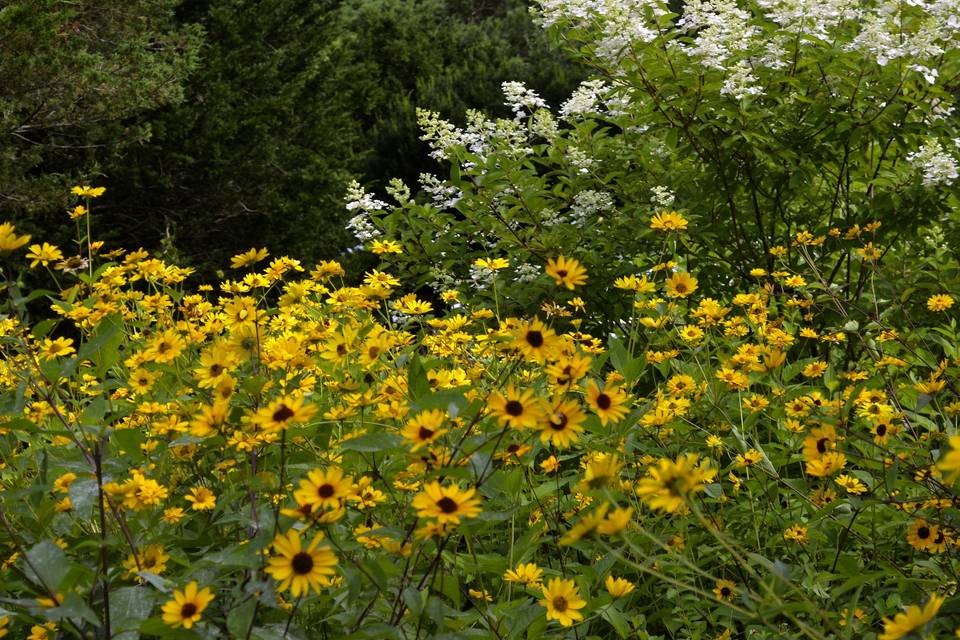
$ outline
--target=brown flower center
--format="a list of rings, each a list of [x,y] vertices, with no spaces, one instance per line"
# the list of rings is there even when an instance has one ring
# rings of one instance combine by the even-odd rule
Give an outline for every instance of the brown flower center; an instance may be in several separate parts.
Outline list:
[[[285,405],[281,405],[272,415],[272,420],[278,423],[285,422],[294,416],[294,412],[290,408]]]
[[[300,552],[293,556],[291,562],[291,566],[294,573],[298,575],[305,575],[310,574],[314,566],[314,561],[312,556],[308,553],[304,552]]]
[[[528,344],[534,348],[538,348],[544,345],[544,340],[543,335],[540,331],[532,330],[527,332],[526,337]]]
[[[432,430],[425,427],[420,427],[418,433],[418,437],[422,440],[427,440],[433,436],[435,432]]]
[[[559,413],[554,413],[550,420],[550,425],[553,429],[557,431],[561,431],[565,429],[568,423],[568,418],[565,414],[558,412]]]
[[[452,499],[449,497],[445,496],[436,502],[437,505],[444,514],[450,514],[456,512],[458,508],[458,504]]]
[[[553,606],[556,611],[561,613],[565,612],[568,608],[568,602],[564,597],[560,596],[556,596],[552,602]]]
[[[184,619],[189,619],[193,617],[197,612],[197,605],[192,602],[187,602],[182,605],[181,612],[181,617]]]
[[[522,415],[523,411],[523,407],[522,403],[516,400],[511,400],[506,403],[505,408],[506,413],[511,416],[516,417]]]
[[[597,406],[602,410],[606,410],[610,408],[612,404],[611,398],[606,393],[602,393],[597,396],[596,401]]]
[[[317,490],[317,494],[322,498],[328,498],[332,497],[335,493],[335,487],[327,482],[326,484],[320,485]]]
[[[929,527],[923,526],[918,529],[917,533],[917,537],[924,540],[930,537],[931,533]]]

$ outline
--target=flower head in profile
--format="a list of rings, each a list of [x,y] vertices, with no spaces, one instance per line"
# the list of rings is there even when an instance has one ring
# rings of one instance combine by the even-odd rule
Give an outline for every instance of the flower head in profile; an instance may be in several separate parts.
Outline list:
[[[545,270],[547,274],[553,278],[556,285],[572,290],[576,287],[585,284],[587,277],[587,270],[576,260],[561,256],[549,259]]]
[[[71,192],[75,195],[81,197],[95,198],[99,197],[105,193],[106,189],[105,187],[92,187],[88,185],[84,185],[82,186],[76,186],[72,187]]]
[[[547,620],[555,620],[565,627],[573,626],[576,622],[583,620],[584,616],[579,610],[586,606],[586,602],[580,596],[579,590],[573,579],[552,578],[548,584],[542,587],[543,599],[539,600],[539,604],[545,608]]]
[[[877,640],[897,640],[911,633],[915,630],[927,624],[936,615],[944,601],[943,597],[933,594],[923,608],[916,605],[910,605],[906,611],[896,614],[894,618],[883,618],[884,630]]]
[[[503,577],[504,581],[525,585],[536,586],[540,586],[543,572],[535,563],[519,564],[515,569],[507,570]]]
[[[191,581],[183,591],[174,590],[173,599],[165,603],[162,608],[163,614],[163,621],[168,625],[174,628],[182,627],[189,629],[201,619],[201,614],[215,597],[208,586],[199,591],[197,581]]]
[[[231,268],[238,269],[254,264],[263,260],[269,256],[269,251],[265,248],[252,248],[247,251],[233,256],[231,259]]]
[[[15,233],[15,226],[9,223],[5,222],[0,225],[0,252],[11,252],[29,243],[31,236],[27,235],[17,236]]]
[[[623,578],[616,578],[610,574],[606,579],[604,584],[608,592],[612,597],[617,598],[622,597],[634,591],[635,585],[631,582]]]

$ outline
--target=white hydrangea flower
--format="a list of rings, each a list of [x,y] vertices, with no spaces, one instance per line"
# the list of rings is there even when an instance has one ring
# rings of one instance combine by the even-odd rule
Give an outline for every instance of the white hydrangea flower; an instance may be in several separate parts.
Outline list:
[[[930,187],[944,185],[951,185],[960,175],[956,159],[943,148],[939,141],[931,140],[922,145],[918,151],[908,154],[907,161],[918,170],[923,173],[923,185]]]
[[[764,95],[763,89],[757,85],[757,79],[752,73],[750,66],[744,61],[739,61],[726,77],[720,91],[721,94],[730,96],[739,101],[748,96],[754,97]]]
[[[531,113],[541,108],[547,108],[547,103],[535,92],[527,88],[522,82],[514,81],[506,81],[502,83],[501,87],[505,97],[507,106],[510,106],[516,117],[521,117],[527,112]]]

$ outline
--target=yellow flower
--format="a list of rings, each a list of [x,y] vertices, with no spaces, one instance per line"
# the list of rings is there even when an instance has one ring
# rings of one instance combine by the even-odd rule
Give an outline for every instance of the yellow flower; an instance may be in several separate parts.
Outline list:
[[[552,578],[548,584],[542,587],[543,599],[539,600],[539,604],[547,609],[546,616],[548,620],[557,620],[562,626],[567,627],[574,625],[578,621],[583,620],[584,616],[579,610],[586,606],[586,602],[580,598],[579,590],[574,581],[570,579]]]
[[[480,501],[475,489],[462,490],[458,485],[442,486],[439,482],[435,481],[424,486],[424,490],[416,496],[411,503],[413,507],[418,510],[418,517],[428,519],[435,519],[439,525],[448,522],[459,525],[461,518],[474,518],[481,512]]]
[[[487,407],[498,419],[501,425],[517,428],[535,428],[543,417],[543,412],[541,401],[534,395],[534,391],[530,389],[519,391],[511,384],[507,389],[506,396],[497,391],[492,392],[488,400]]]
[[[323,509],[337,509],[351,494],[353,483],[352,476],[344,476],[343,470],[336,466],[332,466],[326,470],[316,469],[309,472],[306,479],[300,479],[300,488],[294,492],[294,497],[300,504],[311,505],[314,510]]]
[[[946,481],[951,483],[955,481],[960,474],[960,435],[953,435],[949,440],[950,450],[943,454],[941,456],[937,463],[937,468],[947,473]]]
[[[140,571],[152,573],[158,575],[162,574],[166,567],[166,563],[169,559],[162,545],[151,544],[141,548],[139,553],[136,557],[131,553],[123,563],[123,567],[127,570],[126,577],[132,577],[136,576]],[[138,576],[136,581],[140,582],[141,580]],[[137,564],[139,559],[139,569]]]
[[[327,576],[334,575],[337,557],[329,547],[319,545],[324,539],[324,533],[317,533],[307,547],[303,548],[299,533],[291,528],[286,534],[279,534],[274,538],[273,549],[278,554],[270,558],[266,572],[279,582],[278,588],[281,592],[289,588],[293,597],[310,594],[311,589],[318,592],[331,583]]]
[[[558,257],[549,259],[545,270],[547,274],[553,278],[557,286],[563,286],[572,291],[576,286],[583,285],[587,279],[587,272],[577,260],[564,258],[562,255]]]
[[[551,359],[559,347],[559,340],[554,331],[545,325],[535,317],[531,322],[523,324],[514,331],[515,344],[519,349],[526,360],[537,363],[543,363],[546,359]]]
[[[75,353],[73,346],[73,340],[69,338],[57,338],[52,340],[48,338],[42,343],[40,357],[45,360],[50,360],[57,357],[69,355]]]
[[[192,510],[210,510],[215,508],[216,504],[216,495],[209,489],[202,486],[191,488],[190,494],[184,497],[187,501],[192,503]]]
[[[550,407],[546,420],[542,425],[540,436],[541,442],[550,443],[561,449],[565,449],[578,440],[578,434],[584,430],[582,425],[587,417],[576,400],[563,400],[557,399]]]
[[[400,244],[395,241],[389,240],[373,240],[370,249],[373,253],[378,255],[389,254],[402,254],[402,248]]]
[[[615,598],[623,597],[631,592],[635,589],[635,585],[631,582],[623,578],[615,578],[610,574],[605,581],[605,587],[610,595]]]
[[[943,597],[933,594],[922,609],[916,605],[910,605],[906,612],[899,613],[893,618],[883,617],[884,630],[877,640],[897,640],[928,623],[937,613],[944,601]]]
[[[859,495],[865,493],[868,489],[866,485],[863,482],[856,478],[847,474],[842,474],[833,481],[838,485],[843,488],[849,493],[855,495]]]
[[[666,284],[666,295],[671,298],[684,298],[692,294],[697,288],[698,281],[690,274],[686,272],[676,272],[667,279]]]
[[[526,585],[536,586],[540,584],[543,572],[535,563],[519,564],[515,569],[506,571],[503,578],[506,581]]]
[[[31,260],[30,267],[34,268],[40,265],[47,267],[50,262],[62,260],[63,256],[61,250],[54,245],[44,242],[42,245],[36,244],[30,246],[26,257]]]
[[[819,360],[805,366],[801,372],[804,377],[811,378],[822,376],[826,370],[828,366],[826,362]]]
[[[555,455],[552,455],[540,463],[540,466],[546,473],[551,474],[555,472],[559,467],[559,462]]]
[[[30,630],[31,632],[27,639],[28,640],[53,640],[53,639],[57,630],[57,625],[52,622],[48,622],[41,625],[33,625]]]
[[[411,445],[411,451],[415,452],[422,447],[432,443],[449,430],[441,428],[448,415],[443,410],[435,409],[421,412],[416,416],[407,422],[401,434],[406,441]]]
[[[302,396],[286,396],[276,400],[259,410],[251,419],[251,423],[257,425],[267,433],[283,430],[293,424],[304,424],[316,413],[316,407],[310,404],[306,404]]]
[[[721,579],[716,581],[713,591],[717,599],[725,601],[732,601],[737,594],[736,584],[728,580]]]
[[[628,413],[628,396],[619,386],[606,384],[602,390],[595,381],[589,380],[586,391],[587,403],[599,417],[602,425],[605,426],[610,422],[616,423],[623,419]]]
[[[485,259],[487,258],[479,258],[474,261],[473,265],[477,267],[484,268],[493,271],[503,269],[509,267],[509,262],[503,258]]]
[[[709,466],[706,460],[700,462],[699,455],[692,453],[679,456],[674,462],[663,457],[657,462],[657,466],[648,468],[646,475],[637,483],[636,492],[648,507],[670,513],[684,513],[688,511],[687,500],[690,494],[703,491],[706,484],[716,476],[717,471]]]
[[[29,235],[17,236],[15,233],[15,226],[7,222],[0,224],[0,252],[11,252],[29,243],[31,236]]]
[[[89,211],[84,205],[78,205],[71,210],[67,212],[71,220],[76,220],[86,215]]]
[[[650,228],[659,231],[679,231],[686,230],[689,222],[681,215],[677,212],[673,211],[663,211],[654,215],[650,223]]]
[[[954,300],[950,295],[944,294],[936,294],[927,299],[927,307],[930,311],[937,312],[944,311],[950,308],[954,304]]]
[[[191,581],[183,591],[174,590],[174,598],[163,605],[163,621],[168,625],[174,628],[182,627],[189,629],[201,618],[201,614],[215,597],[208,586],[199,591],[197,581]]]
[[[783,536],[785,540],[795,542],[799,544],[807,544],[808,540],[808,532],[807,528],[798,524],[790,526],[784,533]]]
[[[102,195],[106,191],[105,187],[97,187],[95,188],[88,185],[76,186],[72,187],[71,192],[75,195],[82,197],[96,198]]]

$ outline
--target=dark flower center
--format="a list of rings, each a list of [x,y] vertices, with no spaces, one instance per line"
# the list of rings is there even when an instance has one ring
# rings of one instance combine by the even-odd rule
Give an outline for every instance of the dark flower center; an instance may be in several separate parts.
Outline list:
[[[568,418],[565,414],[557,412],[553,415],[550,420],[550,425],[554,430],[561,431],[565,429],[568,423]]]
[[[305,575],[311,573],[314,566],[314,561],[311,555],[305,552],[300,552],[293,556],[291,563],[292,568],[294,573],[298,575]]]
[[[721,594],[724,598],[728,597],[731,595],[731,591],[729,587],[725,586],[721,588]]]
[[[562,269],[557,271],[557,274],[561,279],[566,277],[568,275],[568,271],[564,269]]]
[[[332,497],[335,493],[335,487],[328,483],[319,486],[317,490],[317,494],[322,498],[328,498]]]
[[[294,412],[290,408],[285,405],[281,405],[273,414],[272,418],[274,422],[284,422],[288,420],[294,416]]]
[[[568,604],[566,599],[562,596],[558,596],[553,599],[553,606],[556,611],[561,613],[566,611],[568,608]]]
[[[197,605],[191,602],[187,602],[182,605],[181,612],[181,617],[185,619],[192,618],[197,612]]]
[[[517,417],[523,414],[523,407],[522,403],[516,400],[511,400],[506,403],[505,408],[507,414],[511,416]]]
[[[520,445],[514,443],[509,445],[506,449],[507,453],[509,454],[513,454],[520,450]]]
[[[379,356],[380,350],[380,348],[376,346],[373,346],[368,349],[368,355],[371,359],[375,359]]]
[[[527,342],[531,346],[535,348],[541,347],[544,343],[544,339],[542,333],[539,331],[533,330],[527,332],[526,337]]]
[[[454,500],[449,497],[444,496],[436,503],[442,512],[446,514],[450,514],[456,512],[458,508],[458,504]]]
[[[917,534],[918,538],[926,540],[925,539],[929,538],[931,533],[929,527],[923,526],[918,529]]]
[[[883,436],[886,434],[887,430],[887,425],[882,423],[876,426],[876,434],[879,436]]]
[[[830,440],[827,438],[821,438],[817,440],[816,448],[818,452],[822,454],[827,452],[827,444]]]
[[[432,430],[425,427],[420,427],[418,433],[418,437],[423,440],[427,440],[433,436],[435,432]]]
[[[597,396],[596,401],[597,406],[601,409],[605,410],[609,409],[612,404],[611,398],[605,393],[602,393]]]
[[[219,364],[212,364],[209,369],[210,375],[215,376],[220,375],[224,368]]]

